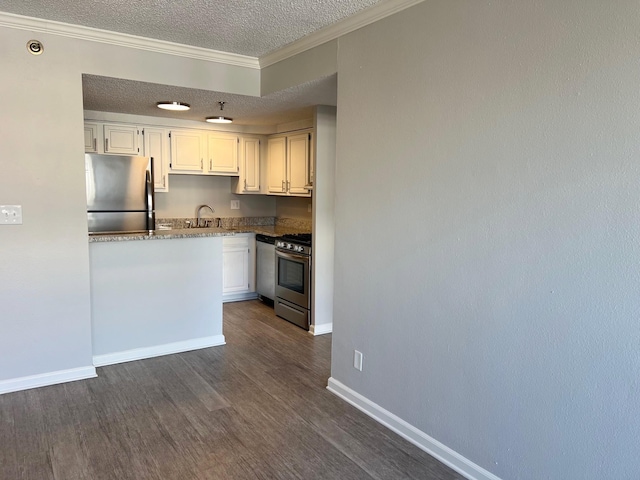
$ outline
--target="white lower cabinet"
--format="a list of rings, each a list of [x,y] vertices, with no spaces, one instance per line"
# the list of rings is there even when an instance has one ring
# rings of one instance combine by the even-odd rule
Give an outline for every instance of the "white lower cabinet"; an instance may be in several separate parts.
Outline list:
[[[237,234],[233,236],[223,237],[223,301],[226,302],[244,300],[258,297],[255,291],[255,234]]]

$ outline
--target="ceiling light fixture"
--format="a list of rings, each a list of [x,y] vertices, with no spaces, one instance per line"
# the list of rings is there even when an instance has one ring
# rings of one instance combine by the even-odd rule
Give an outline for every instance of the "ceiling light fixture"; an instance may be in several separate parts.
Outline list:
[[[210,123],[232,123],[233,119],[228,117],[222,116],[215,116],[213,117],[208,117],[207,116],[206,121]],[[225,104],[226,102],[221,101],[217,103],[220,105],[220,110],[222,113]]]
[[[158,102],[157,107],[165,110],[178,111],[185,111],[190,109],[190,105],[186,103],[182,102],[172,101],[174,102]]]

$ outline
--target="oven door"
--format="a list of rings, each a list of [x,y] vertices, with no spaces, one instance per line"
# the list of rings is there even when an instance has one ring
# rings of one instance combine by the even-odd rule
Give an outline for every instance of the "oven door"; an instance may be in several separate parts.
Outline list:
[[[293,253],[276,250],[276,281],[275,292],[276,296],[306,309],[310,309],[310,257]]]

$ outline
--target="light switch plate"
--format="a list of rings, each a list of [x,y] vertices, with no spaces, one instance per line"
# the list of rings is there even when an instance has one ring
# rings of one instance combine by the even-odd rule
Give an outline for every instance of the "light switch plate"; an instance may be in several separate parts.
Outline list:
[[[231,200],[231,209],[240,209],[240,204],[239,200]]]
[[[360,371],[362,371],[363,367],[363,355],[360,351],[354,350],[354,368]]]
[[[23,223],[22,216],[22,205],[0,205],[0,224],[9,225],[20,225]]]

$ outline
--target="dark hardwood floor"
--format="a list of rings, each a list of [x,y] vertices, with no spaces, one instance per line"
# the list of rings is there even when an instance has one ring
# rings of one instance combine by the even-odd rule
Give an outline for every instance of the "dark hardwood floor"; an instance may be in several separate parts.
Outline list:
[[[1,480],[150,479],[344,479],[462,479],[459,475],[327,391],[325,387],[330,373],[330,335],[315,337],[273,315],[273,310],[257,301],[226,304],[224,308],[224,332],[228,345],[99,368],[98,378],[8,394],[0,396],[0,476]]]

